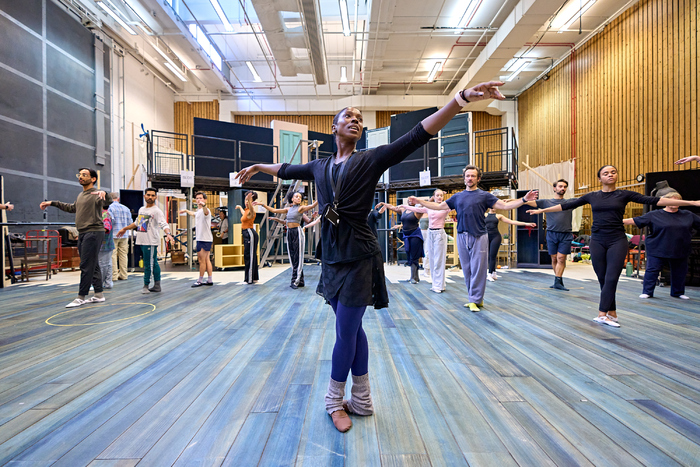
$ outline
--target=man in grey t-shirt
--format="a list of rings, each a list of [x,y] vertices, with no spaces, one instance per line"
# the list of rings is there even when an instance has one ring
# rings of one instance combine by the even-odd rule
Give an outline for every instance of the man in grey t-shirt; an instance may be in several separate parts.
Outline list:
[[[572,228],[572,210],[566,211],[547,213],[547,231],[546,235],[548,251],[551,257],[553,267],[555,274],[554,284],[550,288],[561,290],[568,290],[563,283],[563,273],[565,268],[567,255],[571,253],[571,243],[573,239]],[[528,205],[539,208],[545,208],[561,204],[565,201],[564,196],[568,188],[568,181],[561,179],[552,184],[555,197],[551,199],[544,199],[528,202]]]

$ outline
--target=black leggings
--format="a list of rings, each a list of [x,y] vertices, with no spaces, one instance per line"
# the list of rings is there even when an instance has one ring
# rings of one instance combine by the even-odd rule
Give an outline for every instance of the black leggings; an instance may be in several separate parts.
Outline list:
[[[597,276],[601,290],[599,307],[599,311],[605,312],[617,310],[615,296],[617,284],[622,271],[627,253],[629,249],[627,237],[623,233],[620,235],[599,237],[593,236],[590,242],[590,252],[594,270]]]
[[[500,233],[494,234],[488,233],[489,248],[489,252],[488,273],[492,273],[496,270],[496,266],[498,253],[502,240],[502,237]]]
[[[255,229],[242,229],[242,234],[244,246],[243,250],[245,270],[244,277],[245,282],[249,284],[259,280],[258,265],[257,251],[259,239],[259,236]]]

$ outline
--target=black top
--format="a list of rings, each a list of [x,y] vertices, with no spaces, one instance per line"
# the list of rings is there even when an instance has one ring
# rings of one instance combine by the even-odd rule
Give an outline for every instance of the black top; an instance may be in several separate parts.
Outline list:
[[[567,233],[572,233],[572,219],[573,213],[569,210],[558,212],[550,212],[546,213],[546,221],[548,231]],[[538,208],[546,208],[561,204],[568,200],[562,199],[544,199],[542,200],[536,200],[536,204]]]
[[[419,227],[419,220],[416,216],[412,211],[404,210],[401,216],[401,220],[404,232],[409,232],[414,230]]]
[[[489,213],[485,218],[486,227],[488,234],[493,235],[500,234],[498,227],[499,219],[495,213]]]
[[[469,191],[462,191],[455,194],[445,201],[450,208],[455,210],[458,223],[458,233],[462,233],[466,232],[474,236],[480,236],[487,233],[484,213],[498,201],[497,197],[490,193],[479,189]]]
[[[377,184],[383,173],[390,167],[400,162],[432,138],[419,123],[410,131],[392,143],[353,154],[348,160],[338,188],[338,212],[340,220],[337,228],[324,219],[321,224],[322,261],[328,264],[351,262],[370,257],[380,251],[378,242],[367,222],[367,218],[372,205]],[[335,156],[319,159],[300,165],[283,164],[277,175],[283,179],[316,180],[319,208],[320,212],[324,212],[326,205],[332,202],[334,198],[328,174],[329,165],[335,161]]]
[[[372,209],[368,215],[367,222],[375,237],[378,237],[378,225],[379,221],[383,215],[379,213],[378,209]]]
[[[648,255],[665,258],[685,258],[689,256],[693,229],[700,230],[700,216],[689,211],[679,210],[674,213],[663,210],[655,210],[633,219],[638,228],[649,226],[650,231],[646,238],[646,250]]]
[[[609,192],[597,191],[588,193],[578,198],[567,200],[561,204],[563,210],[570,210],[590,203],[593,216],[592,232],[594,236],[616,235],[625,234],[623,219],[626,206],[629,202],[636,202],[642,204],[656,205],[660,198],[656,197],[646,196],[636,192],[627,190],[616,190]]]

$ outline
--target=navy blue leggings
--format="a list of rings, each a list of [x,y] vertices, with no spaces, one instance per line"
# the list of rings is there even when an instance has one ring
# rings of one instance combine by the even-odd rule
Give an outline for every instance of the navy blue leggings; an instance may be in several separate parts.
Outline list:
[[[330,302],[336,316],[336,340],[333,351],[332,360],[331,379],[340,382],[346,382],[350,369],[355,376],[361,376],[368,373],[368,361],[369,353],[367,337],[362,327],[362,320],[366,307],[348,307],[339,302],[336,296]]]

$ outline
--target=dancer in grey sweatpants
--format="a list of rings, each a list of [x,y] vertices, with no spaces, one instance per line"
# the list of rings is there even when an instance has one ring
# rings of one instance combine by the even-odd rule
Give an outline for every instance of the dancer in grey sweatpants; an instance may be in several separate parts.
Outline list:
[[[537,198],[537,191],[529,191],[524,198],[507,202],[500,200],[492,194],[479,189],[478,185],[482,174],[481,169],[473,165],[467,165],[463,171],[466,190],[453,195],[447,200],[441,203],[426,201],[420,201],[427,209],[442,210],[456,210],[458,224],[457,228],[458,232],[456,241],[461,264],[469,296],[469,302],[464,305],[474,312],[478,312],[480,306],[484,305],[483,301],[488,265],[488,237],[485,221],[484,214],[488,208],[511,210],[521,206],[526,202]]]

